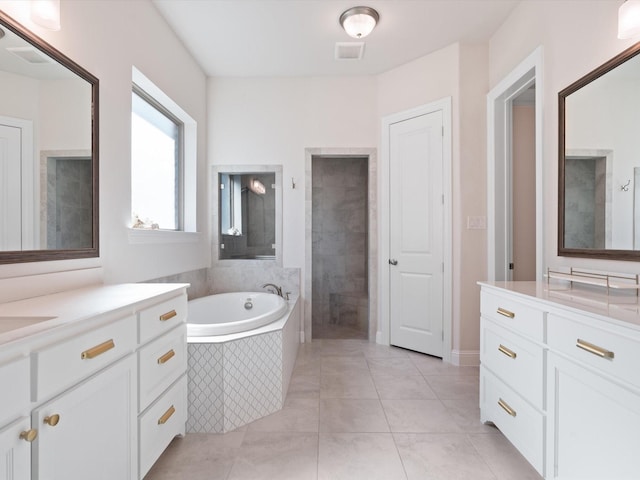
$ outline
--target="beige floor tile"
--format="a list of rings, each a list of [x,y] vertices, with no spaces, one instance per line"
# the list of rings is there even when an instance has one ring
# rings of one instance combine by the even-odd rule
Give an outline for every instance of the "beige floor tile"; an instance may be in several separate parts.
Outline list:
[[[363,356],[363,346],[368,344],[369,342],[365,340],[340,340],[322,339],[321,356]]]
[[[319,443],[318,480],[403,480],[407,478],[391,434],[371,433],[321,433]]]
[[[498,480],[542,480],[542,478],[528,462],[506,438],[502,434],[498,435],[490,434],[469,434],[470,440],[480,455],[489,466]]]
[[[373,376],[386,375],[402,376],[421,375],[418,370],[408,358],[404,357],[392,357],[390,358],[371,358],[367,359],[370,371]]]
[[[420,372],[422,374],[426,376],[431,375],[462,375],[471,376],[475,375],[479,376],[479,367],[465,367],[457,366],[444,362],[439,358],[415,352],[409,352],[408,357]]]
[[[379,400],[367,399],[352,399],[331,398],[320,400],[320,421],[319,423],[321,432],[389,432],[389,426],[381,404]]]
[[[247,432],[244,439],[241,450],[229,475],[227,480],[316,480],[317,474],[318,434],[306,433],[283,433]]]
[[[436,399],[437,397],[424,379],[422,375],[404,376],[381,375],[373,377],[376,388],[381,399]]]
[[[321,358],[321,375],[327,375],[342,374],[354,376],[365,374],[370,375],[369,366],[365,358],[362,354],[357,356],[326,356]]]
[[[368,343],[361,346],[363,352],[366,358],[382,358],[397,357],[408,358],[408,351],[404,349],[392,346],[381,345],[371,342]]]
[[[465,398],[463,399],[447,399],[441,400],[443,404],[447,409],[451,415],[455,423],[466,433],[490,433],[499,434],[500,432],[494,426],[481,423],[480,418],[480,412],[479,403],[477,398]]]
[[[297,360],[294,366],[293,375],[320,375],[320,362],[319,358],[315,359],[308,359],[303,361]]]
[[[376,399],[379,397],[371,375],[367,372],[360,372],[330,375],[322,375],[320,381],[320,398],[347,398]]]
[[[226,478],[234,463],[236,456],[240,453],[242,441],[245,435],[245,430],[223,434],[201,434],[197,433],[189,434],[182,438],[178,437],[174,439],[157,462],[145,477],[145,480],[170,480],[188,478],[192,480],[221,480]]]
[[[394,438],[409,480],[496,480],[491,470],[477,452],[465,434],[394,434]]]
[[[295,374],[292,375],[287,393],[287,398],[318,398],[320,391],[320,375],[303,375]]]
[[[381,400],[382,405],[392,432],[415,433],[461,433],[462,431],[458,425],[454,422],[453,418],[449,412],[439,400],[397,400]]]
[[[479,376],[473,376],[424,376],[426,381],[440,399],[479,399]]]
[[[280,411],[257,420],[248,425],[248,432],[318,432],[319,412],[319,403],[318,399],[295,398],[288,398],[283,407]]]

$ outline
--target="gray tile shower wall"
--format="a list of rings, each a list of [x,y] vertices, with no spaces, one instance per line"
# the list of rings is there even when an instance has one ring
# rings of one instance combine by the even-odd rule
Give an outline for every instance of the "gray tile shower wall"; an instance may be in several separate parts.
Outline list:
[[[368,338],[368,323],[362,320],[363,312],[358,313],[357,306],[361,303],[366,304],[368,292],[367,249],[368,242],[367,201],[368,164],[366,158],[317,158],[312,161],[312,293],[313,300],[312,319],[314,337],[323,338],[333,326],[346,327],[355,338]]]

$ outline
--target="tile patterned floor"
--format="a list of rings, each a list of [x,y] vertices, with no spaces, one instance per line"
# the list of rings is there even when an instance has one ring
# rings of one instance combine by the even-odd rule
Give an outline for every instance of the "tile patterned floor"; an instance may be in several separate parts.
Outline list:
[[[478,402],[478,367],[454,367],[435,358],[396,348],[372,344],[366,341],[321,339],[301,345],[285,405],[281,411],[226,434],[192,434],[174,440],[147,476],[145,480],[376,480],[513,480],[542,479],[496,428],[480,424]]]

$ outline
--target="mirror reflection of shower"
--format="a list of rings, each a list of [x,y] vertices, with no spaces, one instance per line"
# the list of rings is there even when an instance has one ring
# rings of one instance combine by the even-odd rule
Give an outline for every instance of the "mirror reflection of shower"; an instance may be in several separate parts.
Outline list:
[[[275,230],[276,217],[275,173],[271,172],[237,174],[220,173],[219,180],[220,232],[221,236],[220,249],[220,259],[275,259],[276,228]]]
[[[43,215],[41,219],[41,224],[43,248],[52,249],[71,249],[88,248],[92,246],[93,224],[92,197],[93,193],[92,175],[92,160],[89,152],[87,155],[80,155],[48,154],[42,159],[41,168],[41,202]]]

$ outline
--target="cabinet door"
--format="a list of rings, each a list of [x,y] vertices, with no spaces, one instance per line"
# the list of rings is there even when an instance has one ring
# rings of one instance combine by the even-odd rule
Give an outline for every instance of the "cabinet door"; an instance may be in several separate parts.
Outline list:
[[[136,451],[137,437],[135,407],[135,357],[131,355],[111,366],[38,408],[32,415],[32,423],[39,426],[39,436],[32,446],[34,478],[41,480],[82,479],[126,480],[135,478],[137,469]]]
[[[548,363],[548,414],[549,422],[547,448],[547,473],[545,478],[551,479],[610,480],[626,480],[637,479],[640,471],[640,457],[637,452],[640,445],[640,394],[615,383],[581,365],[549,352]]]
[[[26,439],[21,438],[22,432],[29,432],[31,422],[29,418],[24,417],[0,430],[0,480],[29,480],[31,476],[31,467],[30,463],[31,455],[30,437]]]

